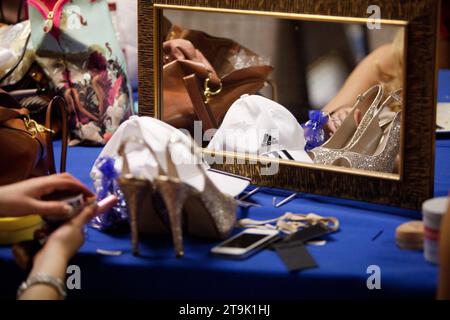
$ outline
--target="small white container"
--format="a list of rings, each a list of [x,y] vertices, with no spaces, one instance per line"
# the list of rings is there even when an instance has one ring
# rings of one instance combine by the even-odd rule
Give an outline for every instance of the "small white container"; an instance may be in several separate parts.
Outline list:
[[[448,209],[449,201],[447,197],[431,199],[425,202],[422,207],[422,211],[424,224],[424,252],[425,260],[435,264],[439,264],[439,239],[440,235],[441,223],[443,217],[446,213]]]

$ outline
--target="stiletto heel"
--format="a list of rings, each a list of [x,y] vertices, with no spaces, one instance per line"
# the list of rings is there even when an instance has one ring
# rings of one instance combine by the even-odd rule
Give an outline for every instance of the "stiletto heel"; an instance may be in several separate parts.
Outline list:
[[[131,235],[132,239],[132,252],[135,256],[139,255],[139,236],[138,227],[139,213],[139,209],[145,199],[149,189],[149,185],[146,181],[138,179],[128,178],[119,178],[119,183],[124,194],[127,204],[130,222]]]
[[[154,206],[157,202],[157,199],[154,188],[150,180],[142,177],[133,176],[130,172],[128,161],[125,151],[127,144],[132,142],[140,144],[149,148],[147,144],[141,140],[134,138],[130,138],[122,143],[119,149],[119,154],[123,160],[122,174],[118,180],[121,189],[124,194],[128,209],[130,224],[132,243],[132,252],[135,256],[139,255],[139,233],[152,234],[163,234],[168,232],[168,230]]]
[[[156,186],[160,194],[163,199],[168,213],[172,237],[176,255],[178,258],[184,256],[182,224],[182,214],[183,206],[190,192],[190,187],[187,185],[179,181],[171,180],[171,178],[163,176],[160,176],[155,179]]]
[[[166,147],[166,152],[167,174],[163,174],[161,170],[160,173],[155,179],[155,186],[161,197],[165,205],[169,219],[170,227],[175,251],[177,258],[184,256],[182,221],[183,208],[186,201],[190,194],[194,192],[193,187],[181,181],[177,172],[176,166],[173,162],[170,150],[170,142]]]

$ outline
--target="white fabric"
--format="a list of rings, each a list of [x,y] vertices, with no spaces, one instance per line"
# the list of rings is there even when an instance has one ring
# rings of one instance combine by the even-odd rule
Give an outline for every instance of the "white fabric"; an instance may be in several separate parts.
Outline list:
[[[313,162],[304,150],[306,144],[303,129],[292,114],[283,106],[271,100],[261,96],[255,95],[244,95],[232,105],[226,115],[219,129],[215,134],[207,148],[218,151],[228,151],[261,155],[270,152],[282,150],[287,150],[296,161],[311,163]]]
[[[159,120],[149,117],[144,117],[132,116],[120,126],[100,154],[98,158],[108,156],[116,159],[116,168],[118,172],[121,172],[123,162],[121,158],[118,154],[119,149],[122,142],[134,136],[143,140],[150,145],[162,167],[163,171],[167,173],[166,149],[166,145],[170,142],[171,138],[178,137],[186,142],[186,145],[179,143],[174,144],[171,148],[172,152],[172,157],[177,167],[177,171],[181,180],[193,186],[198,190],[203,191],[204,185],[204,176],[195,164],[195,160],[188,147],[190,142],[188,137],[175,128]],[[130,170],[133,175],[144,177],[152,181],[157,174],[157,163],[149,151],[144,147],[136,143],[131,142],[127,144],[126,152]],[[208,171],[208,165],[203,162],[203,167],[211,180],[218,188],[221,191],[232,196],[236,196],[242,192],[249,184],[249,180],[242,178],[232,177],[225,173],[220,173]],[[94,166],[91,171],[91,177],[97,183],[101,177],[99,172]]]
[[[23,78],[24,74],[27,72],[34,60],[34,54],[32,48],[31,41],[29,42],[22,60],[21,58],[26,45],[27,45],[27,39],[31,31],[30,22],[27,20],[13,25],[4,25],[0,26],[0,77],[2,77],[12,69],[19,61],[19,64],[9,77],[1,84],[2,86],[14,84]]]
[[[137,0],[107,0],[111,3],[115,3],[116,7],[116,12],[112,13],[113,22],[118,34],[118,39],[120,46],[124,51],[126,61],[129,80],[133,88],[137,88],[137,35]]]

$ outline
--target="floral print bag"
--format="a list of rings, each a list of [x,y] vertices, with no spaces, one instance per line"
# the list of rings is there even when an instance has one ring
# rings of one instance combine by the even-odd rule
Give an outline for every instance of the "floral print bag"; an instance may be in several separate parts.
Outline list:
[[[132,96],[128,79],[124,57],[116,38],[106,0],[28,0],[29,14],[32,29],[31,36],[36,55],[36,59],[51,79],[56,91],[65,97],[70,112],[71,145],[82,143],[85,144],[104,145],[123,121],[133,114]]]

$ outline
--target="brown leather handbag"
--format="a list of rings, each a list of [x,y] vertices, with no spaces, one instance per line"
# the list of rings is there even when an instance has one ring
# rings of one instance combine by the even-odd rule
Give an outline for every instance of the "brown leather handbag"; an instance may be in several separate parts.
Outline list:
[[[56,97],[52,99],[48,106],[47,111],[46,127],[39,124],[29,116],[29,111],[21,106],[19,102],[6,92],[0,89],[0,149],[3,153],[0,157],[0,185],[4,185],[35,177],[56,173],[53,151],[52,132],[49,128],[52,124],[52,116],[57,108],[62,116],[62,147],[60,172],[65,171],[65,165],[67,149],[67,140],[68,136],[67,127],[67,116],[64,98]]]
[[[192,132],[194,121],[199,120],[203,121],[203,129],[216,128],[220,125],[226,113],[235,100],[244,94],[255,94],[269,82],[268,78],[273,70],[273,66],[262,64],[258,55],[230,39],[214,37],[198,30],[183,30],[179,27],[173,26],[166,40],[171,41],[182,38],[192,44],[194,50],[181,46],[172,46],[164,45],[163,88],[163,107],[162,116],[163,120],[177,128],[185,128]],[[236,59],[244,59],[247,66],[240,68],[236,67]],[[180,52],[185,54],[180,58]]]
[[[0,23],[10,24],[14,24],[25,19],[26,15],[26,0],[0,0]]]

